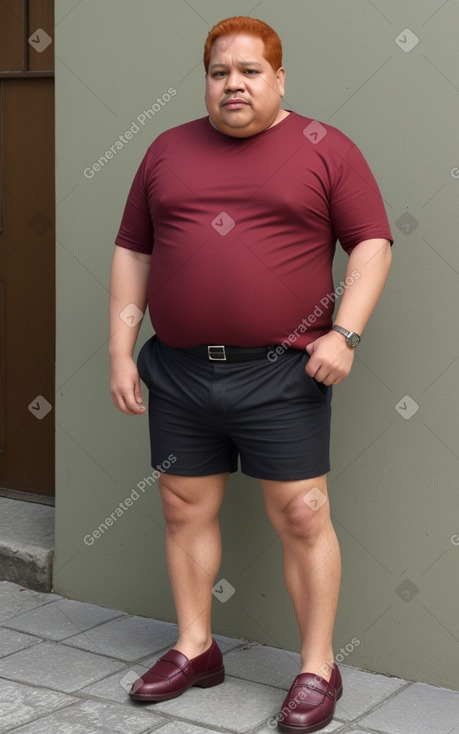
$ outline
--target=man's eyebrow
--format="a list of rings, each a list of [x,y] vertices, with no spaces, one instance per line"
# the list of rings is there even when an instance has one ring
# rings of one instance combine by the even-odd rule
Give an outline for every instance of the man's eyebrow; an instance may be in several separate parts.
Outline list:
[[[237,63],[241,66],[256,66],[261,67],[262,65],[261,63],[254,61],[249,61],[241,61]],[[228,65],[222,62],[218,62],[211,65],[210,69],[220,68],[218,67],[223,67],[223,68],[227,66]]]

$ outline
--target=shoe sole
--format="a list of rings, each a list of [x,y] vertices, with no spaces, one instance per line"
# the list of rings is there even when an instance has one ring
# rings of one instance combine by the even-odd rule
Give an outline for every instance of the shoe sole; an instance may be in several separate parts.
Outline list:
[[[216,671],[212,671],[211,673],[205,673],[186,686],[177,691],[166,694],[129,693],[130,698],[137,701],[152,702],[157,702],[166,701],[178,697],[192,686],[206,688],[218,685],[224,682],[225,676],[224,666]]]
[[[324,728],[334,719],[334,712],[333,714],[320,722],[310,726],[298,726],[286,724],[278,721],[278,730],[284,734],[311,734]],[[336,702],[341,698],[343,691],[343,686],[336,693]]]

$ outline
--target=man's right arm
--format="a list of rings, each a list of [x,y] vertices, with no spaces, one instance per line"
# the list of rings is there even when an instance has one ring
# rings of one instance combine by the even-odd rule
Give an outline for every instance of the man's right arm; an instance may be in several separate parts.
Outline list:
[[[137,368],[132,356],[142,320],[136,321],[134,305],[144,314],[147,304],[147,292],[151,255],[136,252],[116,245],[112,264],[110,288],[110,335],[109,350],[111,370],[110,389],[115,406],[121,411],[129,415],[142,415],[145,411],[142,399],[140,380]],[[133,311],[133,324],[129,325],[129,306]],[[125,310],[127,317],[125,321],[120,314]]]

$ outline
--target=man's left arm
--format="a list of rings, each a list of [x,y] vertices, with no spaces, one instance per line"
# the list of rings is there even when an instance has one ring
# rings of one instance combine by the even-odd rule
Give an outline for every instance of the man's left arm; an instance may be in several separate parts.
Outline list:
[[[350,254],[345,273],[353,282],[344,291],[334,322],[347,330],[361,335],[381,295],[391,265],[391,248],[388,239],[377,239],[364,240],[354,247]],[[348,345],[344,336],[339,332],[332,330],[308,345],[306,349],[310,356],[305,371],[317,380],[327,385],[338,384],[346,378],[352,367],[354,356],[354,349]],[[355,272],[359,273],[357,278]]]

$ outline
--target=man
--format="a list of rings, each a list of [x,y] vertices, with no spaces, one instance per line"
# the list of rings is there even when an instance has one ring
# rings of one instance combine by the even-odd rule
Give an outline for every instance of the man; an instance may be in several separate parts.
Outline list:
[[[243,472],[260,480],[269,517],[283,544],[285,582],[294,605],[302,639],[301,668],[276,718],[281,731],[303,734],[321,729],[331,721],[342,687],[340,672],[333,660],[332,638],[340,580],[340,555],[327,500],[327,484],[331,390],[350,373],[356,344],[380,296],[390,265],[392,239],[380,193],[362,155],[348,138],[335,129],[281,108],[285,77],[280,39],[268,25],[252,18],[236,17],[219,22],[210,32],[205,46],[207,116],[164,132],[150,146],[132,184],[116,243],[111,282],[111,390],[115,406],[128,415],[144,413],[138,370],[132,356],[139,328],[126,325],[119,314],[133,304],[144,313],[147,303],[156,335],[143,346],[138,359],[139,373],[149,389],[149,419],[152,465],[169,465],[158,480],[166,524],[167,563],[178,620],[178,639],[175,646],[133,685],[130,695],[135,700],[164,701],[181,694],[191,685],[214,686],[225,679],[222,655],[211,635],[211,592],[222,559],[218,515],[229,473],[236,470],[239,455]],[[340,306],[333,325],[334,290],[331,267],[337,238],[349,255]]]

